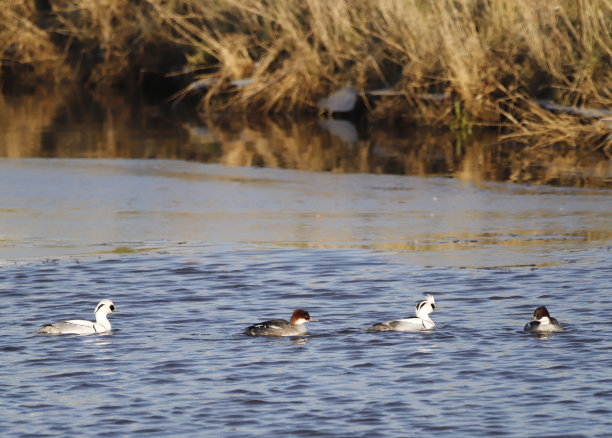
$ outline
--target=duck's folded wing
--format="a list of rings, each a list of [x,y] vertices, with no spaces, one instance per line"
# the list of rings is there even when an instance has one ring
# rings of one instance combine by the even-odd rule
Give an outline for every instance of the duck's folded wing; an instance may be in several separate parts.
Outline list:
[[[424,321],[418,318],[403,318],[405,319],[396,320],[389,323],[393,328],[393,330],[402,331],[413,331],[424,330],[427,328],[424,324]]]
[[[368,330],[377,331],[386,331],[393,330],[393,328],[389,325],[394,321],[390,321],[388,322],[378,323],[371,326]]]
[[[524,326],[524,331],[538,331],[540,328],[541,323],[538,321],[533,320],[535,321],[531,321]]]
[[[555,327],[556,331],[560,331],[564,330],[562,325],[560,324],[556,318],[551,318],[551,322]]]
[[[98,332],[95,323],[87,320],[63,320],[54,323],[45,325],[35,332],[37,333],[52,334],[89,334]]]
[[[426,330],[429,328],[424,325],[424,321],[418,318],[410,317],[412,318],[407,318],[389,321],[373,325],[369,330],[386,331],[392,330],[397,331],[413,331]]]
[[[247,328],[246,331],[247,334],[257,334],[263,332],[268,334],[272,334],[275,332],[281,332],[283,325],[287,325],[287,322],[282,320],[270,320],[253,325]]]

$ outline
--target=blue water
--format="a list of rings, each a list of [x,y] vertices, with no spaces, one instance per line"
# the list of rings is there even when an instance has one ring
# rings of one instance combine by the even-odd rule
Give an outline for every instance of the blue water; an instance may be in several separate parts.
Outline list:
[[[610,195],[609,191],[539,188],[501,184],[468,184],[451,179],[331,174],[212,166],[164,161],[84,160],[0,160],[0,328],[0,431],[3,436],[252,436],[278,434],[300,436],[610,436],[612,425],[612,277]],[[111,315],[112,333],[85,337],[32,335],[40,325],[64,318],[93,318],[93,309],[101,298],[111,298],[123,312]],[[370,324],[412,314],[415,303],[430,291],[440,309],[431,315],[438,326],[428,333],[365,332]],[[254,338],[241,334],[248,325],[265,319],[286,318],[299,306],[319,320],[308,324],[309,335],[298,338]],[[567,330],[540,338],[521,330],[538,305],[545,305]]]

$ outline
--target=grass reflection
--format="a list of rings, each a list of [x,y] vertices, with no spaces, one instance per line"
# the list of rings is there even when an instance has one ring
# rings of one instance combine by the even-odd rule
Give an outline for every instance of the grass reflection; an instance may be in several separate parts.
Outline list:
[[[17,100],[5,96],[0,98],[0,156],[12,158],[119,158],[184,160],[235,166],[279,168],[340,173],[362,173],[452,177],[472,181],[504,181],[565,186],[604,188],[612,188],[612,164],[596,154],[586,151],[503,147],[492,132],[475,133],[466,141],[459,141],[454,133],[374,123],[364,127],[348,120],[330,120],[323,123],[315,119],[298,120],[280,119],[235,119],[223,123],[210,118],[204,122],[193,117],[191,121],[167,112],[157,106],[131,105],[119,97],[107,96],[103,103],[83,96],[69,98],[54,96],[22,96]]]

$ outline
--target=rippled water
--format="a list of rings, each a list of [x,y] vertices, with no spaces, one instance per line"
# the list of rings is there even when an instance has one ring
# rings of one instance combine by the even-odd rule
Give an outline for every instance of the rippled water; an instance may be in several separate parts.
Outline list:
[[[528,436],[542,435],[609,436],[612,429],[612,280],[610,191],[540,188],[492,183],[468,184],[454,179],[322,173],[227,167],[164,160],[0,160],[0,293],[2,297],[0,352],[0,428],[3,436],[206,436],[245,436],[281,434],[300,436]],[[100,298],[111,298],[123,311],[111,316],[113,332],[95,336],[49,336],[32,334],[41,324],[68,317],[93,318],[93,307]],[[441,310],[431,314],[437,327],[429,333],[365,332],[372,323],[412,314],[414,305],[426,291],[434,294]],[[307,309],[319,322],[309,323],[307,337],[273,339],[243,336],[246,326],[265,319],[288,318],[295,307]],[[536,306],[544,304],[566,327],[566,331],[541,338],[521,331]]]

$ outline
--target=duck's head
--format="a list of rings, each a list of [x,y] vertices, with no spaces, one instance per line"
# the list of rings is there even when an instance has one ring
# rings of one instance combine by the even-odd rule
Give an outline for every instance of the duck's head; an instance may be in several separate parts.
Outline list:
[[[427,294],[424,301],[419,302],[415,307],[415,311],[418,318],[426,318],[432,311],[436,310],[435,301],[434,296]]]

